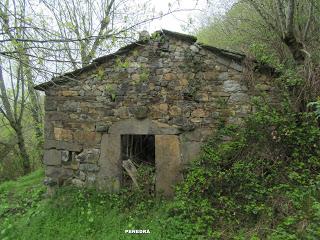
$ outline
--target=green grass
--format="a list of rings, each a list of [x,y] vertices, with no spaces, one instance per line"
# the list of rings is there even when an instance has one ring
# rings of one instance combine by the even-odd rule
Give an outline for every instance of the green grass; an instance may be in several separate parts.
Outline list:
[[[100,193],[93,190],[81,190],[69,187],[62,187],[53,198],[44,198],[45,188],[42,183],[43,175],[43,171],[37,171],[27,176],[14,181],[5,182],[0,185],[0,239],[7,240],[17,240],[21,239],[26,240],[74,239],[78,240],[85,239],[105,240],[130,239],[185,239],[183,235],[174,229],[166,230],[165,224],[167,218],[165,209],[168,203],[158,199],[146,199],[141,196],[132,194],[112,195]],[[125,229],[149,229],[151,234],[129,234],[125,233]]]
[[[42,170],[38,170],[26,176],[22,177],[15,181],[7,181],[3,183],[0,184],[0,193],[8,192],[15,193],[23,193],[33,188],[40,188],[44,189],[41,181],[43,180],[43,172]]]

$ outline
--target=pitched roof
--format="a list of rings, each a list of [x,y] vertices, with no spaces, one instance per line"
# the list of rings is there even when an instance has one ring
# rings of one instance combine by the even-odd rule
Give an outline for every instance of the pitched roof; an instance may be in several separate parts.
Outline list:
[[[117,51],[113,53],[94,59],[91,64],[73,71],[65,73],[59,76],[55,77],[50,81],[39,84],[34,87],[36,90],[40,90],[42,91],[52,86],[60,84],[66,82],[84,72],[95,68],[105,62],[120,55],[126,54],[138,46],[140,46],[148,42],[148,40],[140,40],[135,42],[134,42],[121,48]],[[197,43],[201,47],[210,51],[217,55],[230,59],[240,64],[241,64],[246,56],[243,54],[214,47],[200,43]],[[161,36],[168,36],[172,37],[188,42],[192,44],[196,43],[197,37],[177,32],[166,30],[160,30],[155,32],[155,34],[159,34]]]

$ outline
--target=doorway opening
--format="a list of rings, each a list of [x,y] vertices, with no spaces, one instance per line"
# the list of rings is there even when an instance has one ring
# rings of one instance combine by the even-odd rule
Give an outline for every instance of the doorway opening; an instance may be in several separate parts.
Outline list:
[[[123,169],[123,181],[122,183],[124,187],[132,188],[136,188],[147,192],[150,194],[154,194],[155,188],[155,135],[148,135],[128,134],[126,135],[121,135],[121,157]]]

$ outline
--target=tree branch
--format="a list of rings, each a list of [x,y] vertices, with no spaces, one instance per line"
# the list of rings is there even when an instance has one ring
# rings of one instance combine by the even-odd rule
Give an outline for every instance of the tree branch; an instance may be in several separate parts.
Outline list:
[[[287,9],[286,22],[286,35],[291,36],[295,35],[294,34],[294,18],[295,0],[289,0],[288,3]]]
[[[310,3],[310,5],[308,17],[303,33],[302,40],[304,42],[306,41],[307,37],[310,27],[311,21],[313,16],[314,2],[312,1],[310,1],[309,5]]]

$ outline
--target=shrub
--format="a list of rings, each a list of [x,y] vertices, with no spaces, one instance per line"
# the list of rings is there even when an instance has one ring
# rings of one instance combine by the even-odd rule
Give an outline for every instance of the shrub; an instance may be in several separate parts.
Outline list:
[[[236,239],[257,239],[261,238],[278,239],[312,239],[319,238],[319,215],[320,153],[320,130],[314,113],[296,112],[291,109],[289,100],[284,100],[279,108],[267,104],[262,98],[255,98],[254,103],[256,111],[249,116],[242,127],[231,126],[220,129],[219,133],[207,142],[203,147],[202,154],[187,171],[186,179],[182,185],[177,188],[176,200],[169,210],[171,217],[176,220],[183,219],[188,221],[194,233],[204,238],[210,236],[215,238],[228,239],[232,237]],[[233,140],[223,141],[226,135]]]

